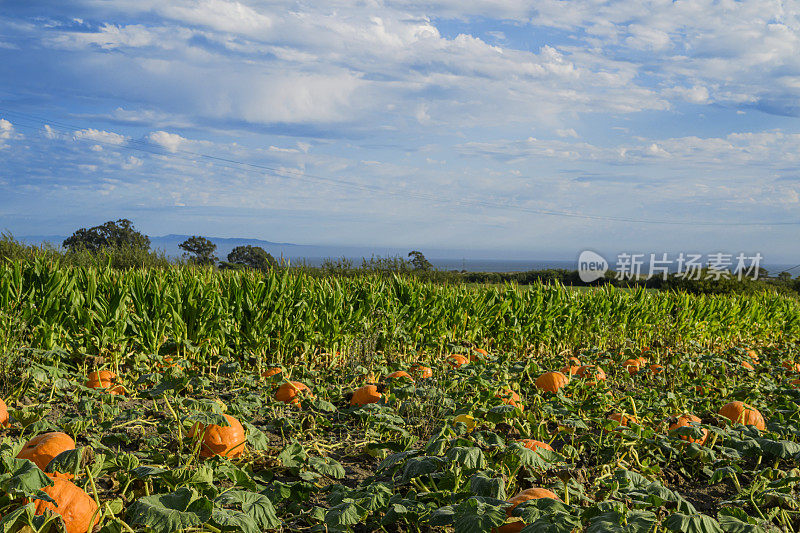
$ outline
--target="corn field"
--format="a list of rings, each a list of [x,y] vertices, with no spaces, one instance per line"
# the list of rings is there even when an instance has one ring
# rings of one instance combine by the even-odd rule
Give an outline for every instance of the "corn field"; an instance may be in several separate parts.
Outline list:
[[[295,360],[314,353],[345,351],[367,337],[376,351],[441,353],[457,345],[477,345],[515,352],[554,351],[577,346],[620,347],[626,345],[745,342],[755,338],[774,338],[799,333],[800,304],[794,299],[774,294],[738,296],[699,296],[638,290],[599,289],[581,292],[560,286],[444,286],[404,277],[314,278],[288,269],[265,274],[250,271],[220,272],[192,268],[115,270],[108,268],[69,268],[41,260],[30,262],[12,262],[0,265],[0,347],[21,346],[45,350],[61,349],[71,353],[120,357],[133,353],[158,353],[167,343],[203,354],[266,356],[279,361]]]

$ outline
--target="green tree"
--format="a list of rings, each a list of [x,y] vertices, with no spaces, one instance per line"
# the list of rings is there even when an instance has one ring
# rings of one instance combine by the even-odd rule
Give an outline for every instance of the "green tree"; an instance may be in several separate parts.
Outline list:
[[[246,245],[236,247],[228,254],[227,259],[230,264],[237,265],[258,270],[268,270],[278,264],[274,257],[259,246]]]
[[[218,258],[214,255],[217,245],[205,237],[199,236],[192,236],[178,246],[185,251],[183,255],[192,263],[199,265],[213,265],[217,262]]]
[[[135,230],[131,221],[127,219],[120,219],[116,221],[109,221],[101,225],[89,228],[82,228],[74,232],[73,235],[63,241],[63,247],[71,251],[84,250],[96,252],[102,249],[114,249],[127,248],[137,250],[150,250],[150,238]]]
[[[415,270],[426,271],[431,269],[432,265],[425,257],[422,252],[414,250],[414,251],[409,252],[408,257],[411,258],[411,263]]]

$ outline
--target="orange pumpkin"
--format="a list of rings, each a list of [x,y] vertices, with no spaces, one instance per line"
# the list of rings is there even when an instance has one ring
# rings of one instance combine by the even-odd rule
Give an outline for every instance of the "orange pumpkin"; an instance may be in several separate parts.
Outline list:
[[[176,362],[174,361],[173,357],[169,355],[166,355],[162,358],[163,362],[158,362],[157,361],[156,366],[161,369],[168,368],[172,368],[176,366]]]
[[[785,361],[782,363],[782,367],[791,372],[796,372],[794,373],[800,372],[800,363],[796,363],[792,361]]]
[[[537,388],[547,392],[555,393],[569,382],[569,378],[564,374],[560,372],[546,372],[538,377],[534,383]]]
[[[576,357],[572,357],[567,360],[567,364],[559,370],[563,374],[571,376],[576,374],[578,372],[582,365],[579,359],[575,358]]]
[[[669,425],[668,431],[671,432],[682,427],[690,427],[695,424],[699,424],[702,422],[700,418],[692,414],[684,414],[679,416],[678,416],[676,421]],[[702,427],[703,436],[699,438],[695,438],[685,435],[679,436],[680,439],[700,444],[704,444],[709,434],[708,430]]]
[[[602,381],[606,381],[606,375],[602,368],[598,366],[592,365],[582,365],[578,370],[575,375],[579,378],[585,378],[593,373],[596,380]],[[588,383],[594,383],[594,380],[592,380]]]
[[[454,368],[458,368],[467,364],[469,361],[467,357],[463,355],[459,354],[452,354],[447,357],[447,362]]]
[[[632,416],[616,412],[618,413],[613,413],[607,416],[607,419],[612,420],[618,422],[620,426],[627,426],[629,422],[637,423],[636,418]]]
[[[268,369],[261,373],[262,378],[269,378],[278,374],[280,374],[283,372],[282,368],[278,367],[273,367]]]
[[[8,410],[7,406],[4,401],[0,398],[0,427],[6,427],[10,426],[10,422]]]
[[[531,488],[522,491],[506,501],[512,505],[505,509],[507,517],[510,518],[514,509],[519,505],[529,500],[536,499],[549,498],[560,501],[557,495],[548,489],[540,488]],[[492,533],[519,533],[526,525],[521,519],[516,521],[508,522],[502,526],[492,530]]]
[[[747,370],[751,370],[749,371],[755,370],[753,366],[753,365],[746,361],[742,361],[740,366]]]
[[[496,398],[500,398],[504,404],[508,404],[518,408],[521,410],[524,410],[524,406],[518,393],[511,389],[500,389],[495,396]]]
[[[100,518],[97,505],[92,497],[70,481],[58,475],[47,474],[52,480],[54,484],[41,489],[55,501],[56,505],[39,499],[35,500],[35,515],[41,515],[50,512],[60,515],[66,527],[67,533],[85,533],[94,528]]]
[[[362,406],[367,404],[376,403],[380,401],[382,397],[382,393],[378,392],[376,385],[367,385],[357,389],[354,392],[350,400],[350,406]]]
[[[396,371],[391,373],[386,376],[386,379],[393,379],[406,378],[411,381],[415,381],[414,380],[407,372],[403,371]]]
[[[665,368],[661,365],[657,364],[651,364],[649,367],[652,374],[659,374],[663,372]]]
[[[37,436],[29,440],[24,446],[17,456],[17,458],[30,460],[42,470],[44,470],[53,458],[65,451],[75,449],[76,445],[74,440],[68,435],[62,432],[48,432]]]
[[[489,355],[487,351],[483,349],[477,348],[472,350],[475,352],[470,355],[470,361],[473,362],[478,360],[482,357],[485,357]]]
[[[523,445],[527,448],[533,450],[540,448],[545,449],[550,451],[554,451],[552,447],[548,444],[544,442],[538,440],[530,439],[523,439],[516,441]]]
[[[420,379],[425,379],[433,377],[433,372],[431,368],[426,366],[416,365],[411,368],[412,373],[413,373]]]
[[[723,406],[719,411],[718,414],[734,422],[746,425],[752,425],[761,431],[766,430],[765,421],[761,413],[753,407],[741,401],[733,401]]]
[[[304,391],[309,391],[307,394],[311,395],[313,397],[308,388],[304,383],[294,381],[284,383],[280,386],[275,394],[275,400],[290,404],[297,405],[300,403],[300,399],[299,395]]]
[[[631,359],[633,358],[625,360],[622,365],[630,374],[634,374],[638,373],[639,369],[640,369],[641,363],[640,359]]]
[[[123,386],[119,384],[119,378],[115,373],[105,370],[100,371],[96,371],[89,374],[85,386],[90,388],[99,389],[105,389],[107,393],[114,395],[125,394],[126,390]]]
[[[194,424],[189,433],[189,438],[194,438],[201,434],[203,439],[200,451],[201,457],[210,457],[219,455],[224,457],[233,458],[240,456],[244,452],[246,440],[245,431],[241,423],[232,415],[224,414],[229,426],[224,426],[213,424],[206,426],[198,422]]]

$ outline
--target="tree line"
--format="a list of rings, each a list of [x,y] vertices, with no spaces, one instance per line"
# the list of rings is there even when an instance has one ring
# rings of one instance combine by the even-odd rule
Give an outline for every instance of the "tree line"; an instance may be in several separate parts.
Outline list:
[[[151,242],[148,236],[136,230],[129,219],[120,219],[89,228],[80,228],[62,242],[63,249],[75,253],[87,252],[93,254],[104,252],[131,251],[140,253],[149,253]],[[250,245],[236,246],[227,256],[227,261],[221,261],[216,254],[217,245],[204,236],[193,235],[178,245],[183,252],[183,259],[190,264],[201,266],[217,266],[222,269],[234,269],[247,268],[264,271],[279,266],[279,262],[269,253],[261,247]],[[425,257],[422,252],[414,250],[408,254],[409,260],[378,259],[364,260],[364,269],[377,270],[391,270],[400,272],[409,270],[427,271],[432,269],[432,265]],[[321,270],[337,270],[335,260],[326,260]],[[338,270],[347,270],[340,263]]]

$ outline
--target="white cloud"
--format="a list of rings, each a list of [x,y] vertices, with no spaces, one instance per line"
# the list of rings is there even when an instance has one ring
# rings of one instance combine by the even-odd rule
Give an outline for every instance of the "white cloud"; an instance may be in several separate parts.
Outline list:
[[[178,151],[181,147],[187,143],[187,139],[178,134],[170,133],[163,131],[156,131],[151,133],[146,137],[149,141],[162,147],[169,152],[174,153]]]
[[[89,128],[88,129],[78,130],[73,133],[73,138],[76,140],[92,140],[102,144],[121,145],[125,143],[127,139],[125,136],[117,133]],[[52,134],[52,130],[46,124],[45,128],[48,134]]]
[[[60,134],[53,129],[49,124],[45,124],[43,127],[43,131],[42,133],[44,137],[50,140],[53,140],[60,137]]]
[[[691,87],[675,87],[664,91],[664,94],[669,95],[674,95],[678,98],[694,104],[704,104],[709,102],[710,96],[708,89],[705,86],[695,85]]]
[[[578,135],[576,131],[572,128],[569,128],[565,129],[556,129],[556,134],[560,137],[565,138],[567,137],[578,138]]]
[[[155,8],[166,16],[184,22],[205,26],[220,31],[244,34],[253,34],[257,35],[270,29],[273,25],[271,17],[262,13],[251,7],[240,2],[220,0],[202,0],[198,1],[189,1],[167,2]]]
[[[11,122],[5,119],[0,118],[0,140],[6,140],[10,139],[12,135],[14,130],[13,126]]]
[[[724,169],[732,164],[766,168],[791,169],[800,161],[800,134],[792,134],[777,130],[772,131],[732,133],[724,137],[700,137],[692,136],[658,139],[643,139],[637,144],[630,143],[608,146],[602,146],[581,142],[531,138],[515,141],[473,142],[461,144],[457,148],[461,154],[486,157],[510,163],[548,158],[572,161],[619,163],[656,164],[661,165],[666,160],[675,165],[712,165]]]
[[[24,135],[17,133],[12,123],[6,119],[0,118],[0,150],[8,147],[7,141],[12,140],[17,140],[24,139]]]

